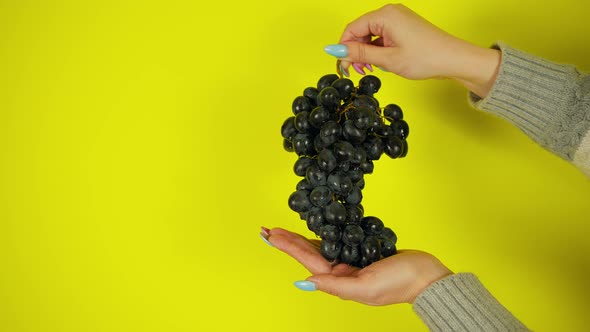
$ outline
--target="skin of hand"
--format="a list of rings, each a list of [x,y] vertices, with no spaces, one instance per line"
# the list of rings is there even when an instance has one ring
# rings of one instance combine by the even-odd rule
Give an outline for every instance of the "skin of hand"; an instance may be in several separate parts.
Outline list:
[[[383,69],[408,79],[446,78],[455,80],[482,98],[487,95],[496,78],[501,56],[498,50],[480,47],[455,37],[435,26],[402,4],[390,4],[368,13],[351,22],[345,29],[340,39],[340,44],[346,45],[347,51],[345,56],[340,58],[342,67],[346,70],[354,63],[361,67],[367,64],[373,64]]]
[[[303,265],[313,275],[305,280],[315,283],[317,289],[345,300],[350,300],[369,305],[378,306],[401,303],[412,303],[421,292],[434,282],[452,274],[454,274],[432,255],[425,252],[413,250],[401,250],[396,254],[372,264],[362,269],[343,264],[333,264],[325,259],[322,255],[319,248],[320,240],[308,239],[300,235],[281,228],[273,228],[268,231],[265,237],[273,246],[287,254]]]

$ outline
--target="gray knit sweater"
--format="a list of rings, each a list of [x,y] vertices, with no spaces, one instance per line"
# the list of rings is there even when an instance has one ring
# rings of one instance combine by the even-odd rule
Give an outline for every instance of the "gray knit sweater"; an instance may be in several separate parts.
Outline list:
[[[579,72],[574,66],[554,63],[513,48],[503,43],[497,43],[494,47],[502,51],[502,57],[498,75],[489,95],[483,99],[470,93],[470,101],[474,107],[501,117],[515,125],[533,140],[549,151],[572,163],[590,178],[590,76]],[[413,305],[415,311],[431,331],[529,331],[526,327],[493,297],[472,273],[459,273],[435,282],[418,296]]]

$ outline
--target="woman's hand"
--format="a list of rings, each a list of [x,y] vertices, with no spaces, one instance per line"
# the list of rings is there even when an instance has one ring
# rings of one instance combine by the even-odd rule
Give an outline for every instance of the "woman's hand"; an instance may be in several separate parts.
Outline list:
[[[500,51],[479,47],[451,35],[432,24],[408,8],[400,4],[391,4],[361,16],[346,27],[340,39],[340,44],[326,46],[326,52],[339,58],[343,69],[347,74],[350,64],[360,73],[364,74],[363,67],[369,64],[374,64],[385,70],[409,79],[449,78],[456,80],[481,97],[485,97],[491,88],[495,79],[500,61]]]
[[[313,283],[311,287],[346,300],[351,300],[370,305],[384,305],[400,303],[412,303],[422,291],[434,282],[452,274],[438,259],[427,253],[414,250],[401,250],[396,254],[361,269],[344,264],[332,264],[321,255],[319,247],[320,240],[310,240],[298,234],[279,228],[268,230],[263,228],[261,235],[275,247],[289,255],[303,265],[313,275],[306,280]]]

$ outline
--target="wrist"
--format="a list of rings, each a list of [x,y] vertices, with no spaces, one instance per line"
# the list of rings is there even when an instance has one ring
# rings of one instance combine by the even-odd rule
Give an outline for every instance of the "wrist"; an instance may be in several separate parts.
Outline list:
[[[494,84],[499,70],[501,59],[501,52],[495,49],[480,47],[464,42],[460,47],[460,51],[452,62],[452,68],[450,71],[449,78],[453,79],[461,84],[470,91],[482,98],[486,97]]]

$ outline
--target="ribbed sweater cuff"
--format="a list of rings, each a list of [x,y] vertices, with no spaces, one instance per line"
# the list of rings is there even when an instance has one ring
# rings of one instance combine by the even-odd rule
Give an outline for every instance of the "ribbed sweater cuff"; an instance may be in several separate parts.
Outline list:
[[[528,331],[528,329],[494,298],[480,282],[476,276],[470,273],[458,273],[445,278],[434,283],[419,295],[413,305],[413,309],[432,332],[443,331]]]
[[[567,160],[571,161],[577,145],[573,142],[576,138],[563,133],[571,132],[570,127],[575,124],[571,122],[572,102],[575,98],[577,79],[579,75],[574,66],[554,63],[513,48],[499,41],[492,47],[501,50],[502,55],[499,72],[495,82],[487,97],[483,99],[470,92],[470,101],[474,107],[494,114],[511,122],[543,147]]]

